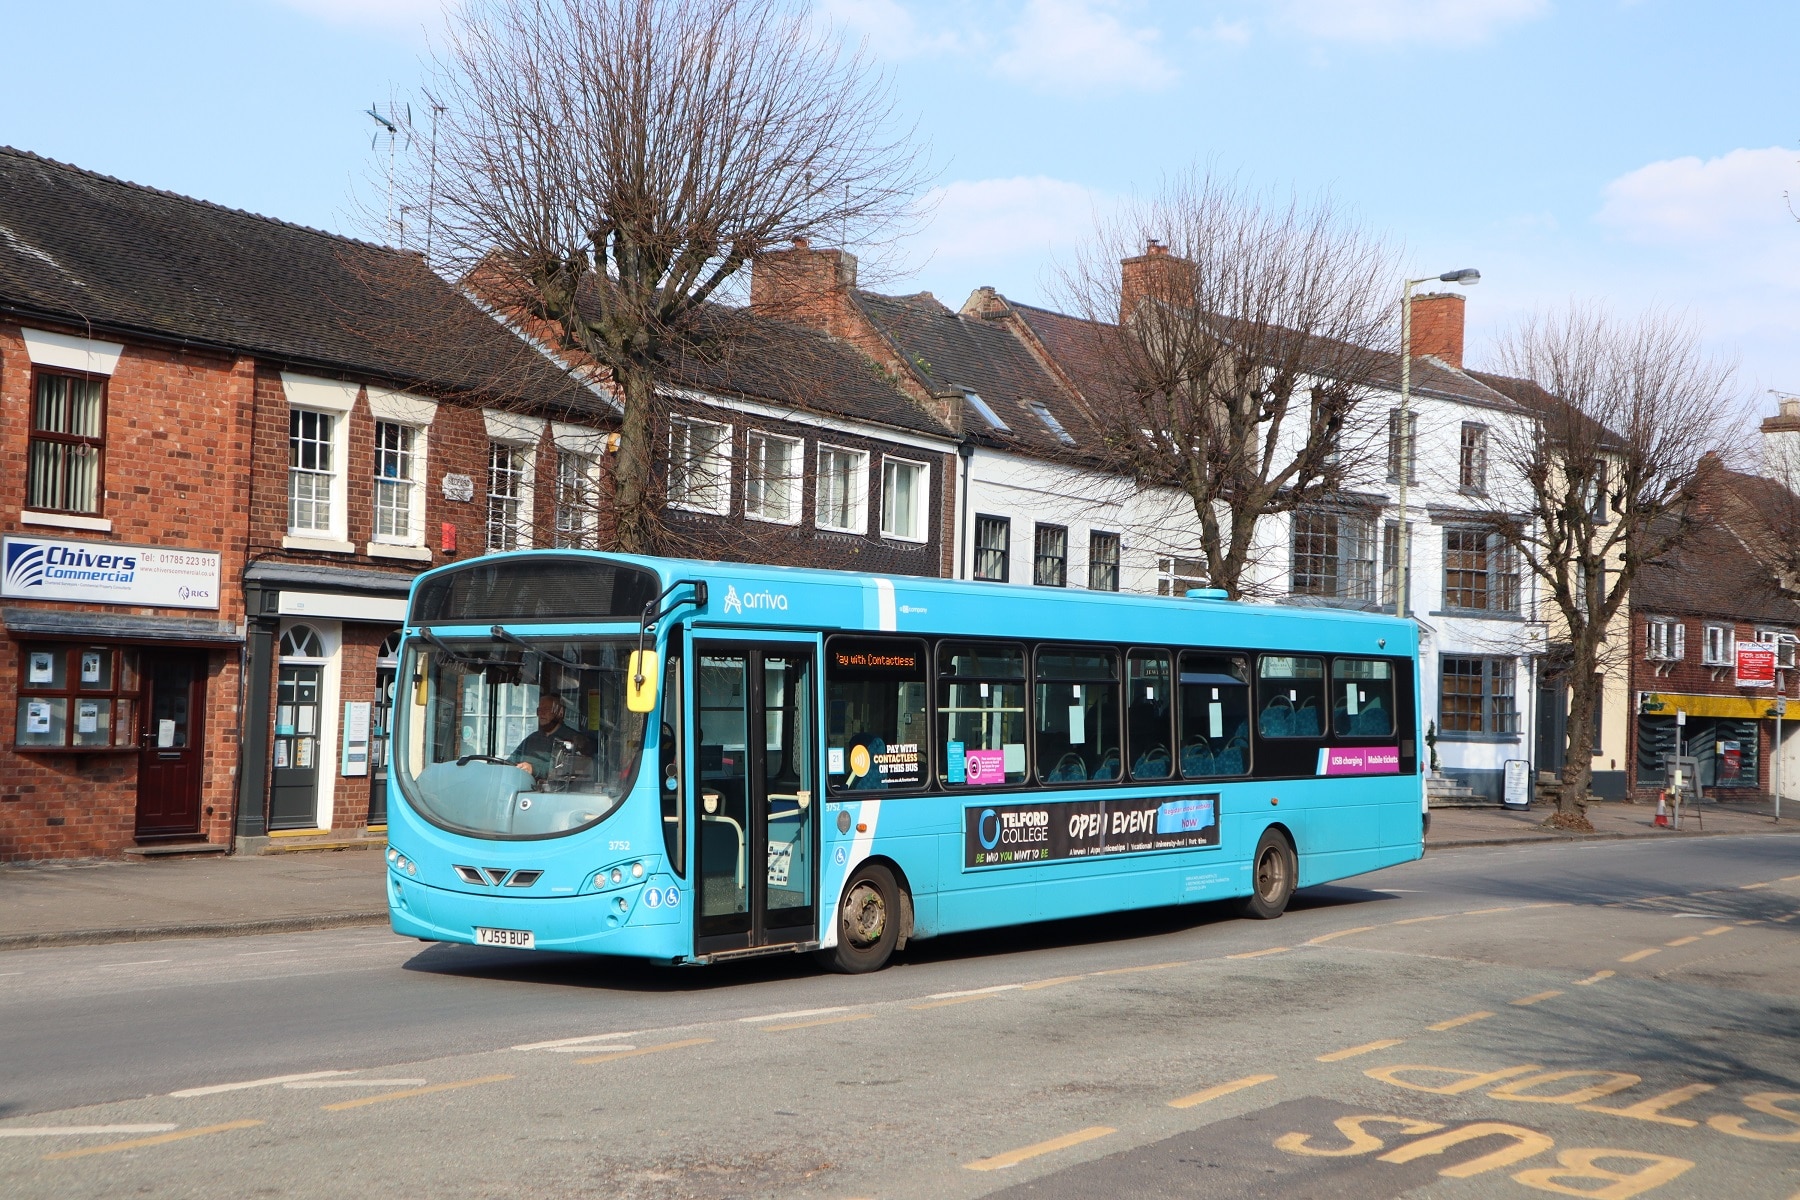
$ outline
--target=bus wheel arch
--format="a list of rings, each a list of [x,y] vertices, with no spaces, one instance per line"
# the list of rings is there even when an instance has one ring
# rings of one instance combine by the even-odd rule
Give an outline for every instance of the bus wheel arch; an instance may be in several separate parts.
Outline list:
[[[1297,885],[1298,873],[1297,844],[1290,829],[1278,822],[1271,822],[1261,833],[1251,860],[1251,894],[1241,902],[1240,911],[1246,917],[1265,920],[1278,918],[1284,913]]]
[[[865,973],[882,969],[911,934],[913,908],[911,894],[903,872],[892,860],[878,856],[863,861],[847,878],[842,892],[834,903],[832,920],[837,923],[836,946],[815,952],[815,959],[828,969],[847,974]],[[851,931],[861,926],[868,934],[859,938]]]

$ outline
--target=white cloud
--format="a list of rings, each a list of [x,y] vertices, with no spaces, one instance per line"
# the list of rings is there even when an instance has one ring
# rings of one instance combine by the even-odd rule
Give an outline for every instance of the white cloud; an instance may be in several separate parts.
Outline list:
[[[415,32],[439,26],[446,8],[455,6],[458,0],[275,0],[281,5],[337,25],[371,27],[388,31]]]
[[[906,57],[929,52],[953,51],[959,48],[961,40],[954,31],[925,32],[911,11],[896,0],[818,0],[817,10],[832,23],[867,40],[871,49],[884,57],[893,58]]]
[[[1800,193],[1800,151],[1784,147],[1737,149],[1708,161],[1692,156],[1650,163],[1608,183],[1598,221],[1632,241],[1692,247],[1723,242],[1786,242],[1800,245],[1800,231],[1783,198],[1789,192]]]
[[[1217,18],[1208,26],[1197,27],[1193,32],[1195,37],[1203,41],[1209,41],[1233,47],[1243,47],[1251,41],[1252,31],[1250,23],[1245,20],[1229,21],[1223,18]]]
[[[1438,43],[1468,45],[1485,41],[1501,27],[1543,16],[1549,9],[1549,0],[1282,0],[1279,6],[1284,21],[1305,33],[1324,39],[1364,43]]]
[[[1161,35],[1154,27],[1127,27],[1115,14],[1116,0],[1027,0],[1023,13],[1007,34],[1010,46],[994,60],[994,68],[1003,76],[1051,91],[1112,89],[1159,90],[1176,81],[1176,71],[1155,47]]]

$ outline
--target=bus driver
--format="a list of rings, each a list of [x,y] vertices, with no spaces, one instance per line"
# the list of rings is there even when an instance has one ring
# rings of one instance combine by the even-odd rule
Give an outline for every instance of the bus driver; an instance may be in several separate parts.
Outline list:
[[[587,737],[564,723],[566,704],[562,697],[554,693],[540,695],[537,707],[538,729],[521,740],[509,760],[541,782],[550,775],[557,750],[569,754],[584,754],[588,752],[589,741]]]

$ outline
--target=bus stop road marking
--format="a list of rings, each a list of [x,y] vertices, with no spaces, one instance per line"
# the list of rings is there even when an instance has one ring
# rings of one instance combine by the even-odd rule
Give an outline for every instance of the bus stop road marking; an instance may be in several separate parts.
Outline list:
[[[313,1072],[275,1076],[253,1080],[183,1089],[169,1093],[170,1098],[193,1098],[261,1087],[281,1085],[294,1082],[346,1075],[352,1073],[345,1070],[325,1070]]]
[[[1391,923],[1395,925],[1406,925],[1436,921],[1448,919],[1451,914],[1434,915],[1417,917],[1399,920]]]
[[[1610,969],[1603,969],[1583,980],[1576,981],[1575,986],[1591,986],[1615,975],[1614,971]]]
[[[284,1089],[301,1090],[347,1088],[384,1086],[387,1087],[405,1087],[428,1084],[428,1080],[420,1078],[396,1078],[378,1079],[356,1078],[349,1079],[340,1078],[334,1079],[290,1082],[283,1085]]]
[[[769,1014],[739,1018],[740,1023],[759,1023],[773,1021],[780,1021],[819,1016],[847,1011],[847,1006],[834,1006]]]
[[[1495,1012],[1483,1010],[1456,1017],[1427,1026],[1428,1031],[1440,1032],[1445,1031],[1469,1024],[1495,1016]]]
[[[1377,926],[1363,926],[1349,928],[1328,933],[1308,940],[1305,945],[1318,945],[1339,938],[1373,930]]]
[[[178,1126],[172,1123],[132,1124],[110,1125],[22,1127],[0,1128],[0,1138],[11,1137],[46,1137],[136,1133],[141,1134],[161,1133],[176,1130]]]
[[[321,1106],[323,1111],[342,1111],[390,1101],[412,1098],[513,1079],[513,1074],[500,1074],[403,1090],[328,1104]]]
[[[963,1164],[966,1169],[977,1171],[989,1171],[1009,1168],[1035,1157],[1061,1150],[1116,1133],[1116,1128],[1097,1126],[1087,1128],[990,1157]]]
[[[1275,1080],[1278,1076],[1271,1074],[1261,1074],[1246,1077],[1214,1086],[1167,1102],[1167,1106],[1184,1109],[1194,1107],[1236,1092]]]
[[[264,1121],[256,1119],[245,1119],[209,1126],[172,1132],[114,1143],[46,1154],[41,1157],[46,1161],[55,1161],[100,1154],[112,1153],[158,1145],[219,1133],[262,1125]]]
[[[1288,952],[1293,948],[1284,946],[1224,956],[1228,959],[1250,959],[1270,955]]]
[[[1565,994],[1559,990],[1550,990],[1510,1001],[1511,1006],[1528,1007],[1541,1002]]]
[[[1087,977],[1079,974],[1048,978],[1021,984],[1018,990],[1036,990],[1078,981]]]
[[[789,1031],[870,1019],[874,1017],[874,1013],[853,1013],[844,1015],[820,1019],[763,1026],[764,1031],[769,1032]]]
[[[579,1052],[601,1048],[598,1043],[637,1036],[645,1031],[633,1031],[575,1037],[516,1045],[510,1049],[518,1051]]]
[[[1518,906],[1501,906],[1465,911],[1460,915],[1486,915],[1504,912],[1514,911]]]
[[[578,1065],[598,1064],[665,1051],[685,1048],[712,1043],[716,1039],[708,1038],[695,1038],[632,1049],[622,1049],[616,1052],[575,1059]]]
[[[1689,935],[1669,941],[1663,944],[1667,947],[1678,947],[1694,943],[1700,940],[1700,935]]]
[[[1020,984],[1001,984],[981,988],[930,994],[923,998],[926,1000],[942,1000],[986,995],[1020,988]]]
[[[1315,1062],[1336,1062],[1402,1044],[1405,1039],[1393,1038],[1374,1041],[1343,1049],[1316,1057]]]
[[[1771,886],[1770,882],[1766,881],[1764,882],[1757,882],[1740,886],[1737,890],[1758,890]]]
[[[1108,969],[1092,972],[1089,976],[1096,977],[1113,976],[1156,971],[1182,967],[1192,965],[1192,960],[1181,960],[1145,965]]]
[[[1618,961],[1622,963],[1635,963],[1657,954],[1661,953],[1661,948],[1646,948],[1631,953],[1621,957]]]

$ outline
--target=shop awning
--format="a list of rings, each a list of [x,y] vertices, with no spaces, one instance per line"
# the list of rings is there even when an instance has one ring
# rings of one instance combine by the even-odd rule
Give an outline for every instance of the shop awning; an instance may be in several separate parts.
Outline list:
[[[68,611],[7,607],[0,610],[7,632],[13,635],[133,643],[242,644],[245,640],[243,629],[230,622],[194,618],[144,617],[89,611]]]
[[[1740,696],[1676,694],[1647,692],[1643,694],[1639,712],[1645,715],[1673,718],[1679,710],[1690,716],[1757,720],[1773,718],[1774,695],[1746,697]]]

